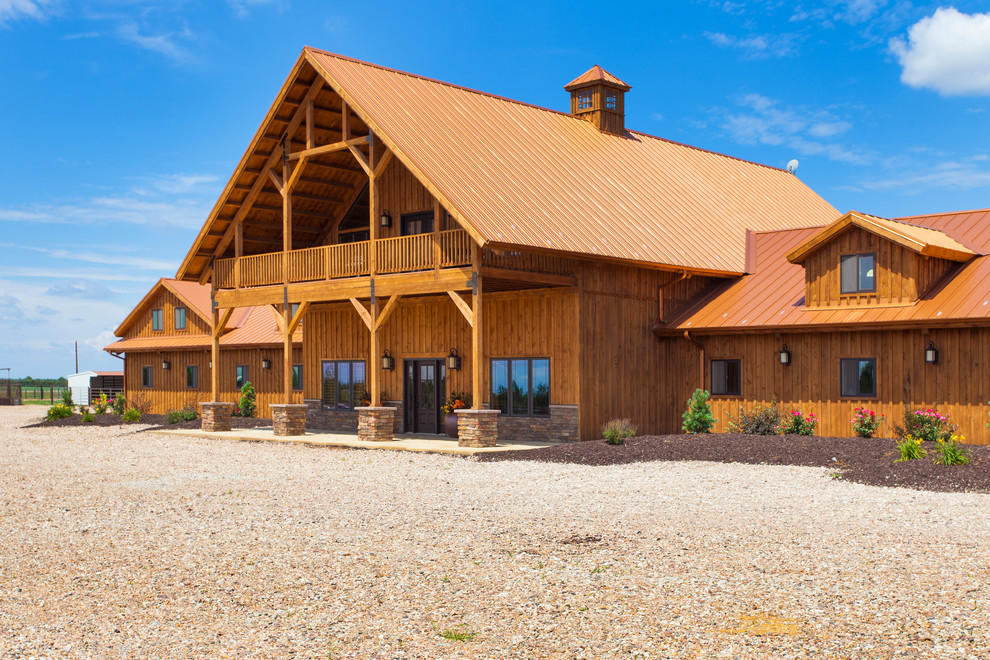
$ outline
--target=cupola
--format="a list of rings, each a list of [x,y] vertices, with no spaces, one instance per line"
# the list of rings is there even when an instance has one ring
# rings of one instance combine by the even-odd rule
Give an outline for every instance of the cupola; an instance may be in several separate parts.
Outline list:
[[[571,94],[571,115],[590,121],[601,131],[619,135],[624,135],[624,95],[631,87],[599,66],[597,64],[563,88]]]

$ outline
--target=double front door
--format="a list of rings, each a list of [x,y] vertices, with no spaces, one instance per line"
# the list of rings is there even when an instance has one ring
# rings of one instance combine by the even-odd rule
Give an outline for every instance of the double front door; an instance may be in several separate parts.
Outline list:
[[[444,359],[406,359],[404,363],[405,374],[404,403],[406,432],[415,433],[444,433],[441,407],[446,396],[446,363]]]

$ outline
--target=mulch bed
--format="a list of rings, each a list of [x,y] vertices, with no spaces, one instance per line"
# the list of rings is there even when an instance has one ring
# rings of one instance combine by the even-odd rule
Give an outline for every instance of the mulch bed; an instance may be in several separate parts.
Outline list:
[[[83,423],[80,414],[73,414],[71,417],[55,420],[41,422],[25,426],[24,428],[53,427],[88,426],[151,425],[151,428],[142,430],[177,429],[201,429],[201,419],[185,420],[172,424],[167,423],[166,416],[159,414],[143,414],[139,422],[125,423],[120,416],[109,414],[94,414],[94,421]],[[231,417],[231,425],[233,429],[248,428],[272,427],[272,419]]]
[[[709,461],[713,462],[824,467],[834,470],[834,477],[874,486],[902,487],[929,491],[990,493],[990,446],[966,445],[971,461],[968,465],[946,467],[933,463],[934,449],[931,443],[923,443],[930,456],[912,461],[897,462],[896,440],[852,438],[789,436],[761,436],[723,433],[717,434],[647,436],[628,439],[623,445],[613,446],[600,441],[561,444],[522,452],[497,452],[478,455],[478,461],[534,461],[598,466],[655,461]]]

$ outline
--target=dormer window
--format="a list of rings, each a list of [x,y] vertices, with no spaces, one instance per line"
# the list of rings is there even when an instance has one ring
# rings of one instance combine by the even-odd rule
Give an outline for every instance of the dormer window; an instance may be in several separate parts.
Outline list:
[[[585,92],[578,95],[578,110],[585,110],[591,108],[591,96],[590,92]]]
[[[875,254],[870,253],[866,254],[860,254],[842,255],[841,260],[841,279],[840,290],[842,294],[853,294],[871,292],[876,291],[875,276]]]

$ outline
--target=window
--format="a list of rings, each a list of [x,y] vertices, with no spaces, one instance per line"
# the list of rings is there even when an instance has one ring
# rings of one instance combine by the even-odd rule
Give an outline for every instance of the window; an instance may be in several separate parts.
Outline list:
[[[177,307],[174,311],[174,322],[176,330],[184,330],[186,327],[186,307]]]
[[[322,361],[322,401],[324,409],[333,410],[351,410],[355,407],[363,405],[367,399],[364,361]]]
[[[713,359],[711,362],[711,393],[714,395],[741,395],[741,361],[738,359]]]
[[[198,366],[192,365],[186,366],[186,388],[198,389],[199,385],[198,380]]]
[[[844,255],[840,258],[841,284],[840,290],[842,294],[872,292],[876,290],[875,279],[875,254],[855,254],[853,255]]]
[[[545,416],[550,414],[550,381],[549,358],[517,358],[515,359],[492,359],[491,364],[491,381],[492,385],[491,400],[491,408],[501,410],[502,414],[520,416]]]
[[[300,390],[303,388],[302,381],[302,364],[293,364],[292,367],[292,390]]]
[[[400,227],[402,236],[430,233],[433,229],[434,211],[420,212],[402,214],[400,218]]]
[[[153,366],[142,366],[142,387],[149,388],[153,387]]]
[[[841,395],[849,397],[876,397],[876,359],[871,358],[840,359]]]
[[[591,97],[590,92],[581,92],[578,96],[578,110],[585,110],[591,108]]]
[[[163,329],[163,309],[154,309],[151,316],[152,320],[152,331],[159,331]]]
[[[235,367],[235,386],[239,391],[249,379],[249,366],[241,365]]]
[[[605,105],[607,109],[614,110],[617,108],[617,97],[615,92],[608,92],[606,96],[606,101]]]

